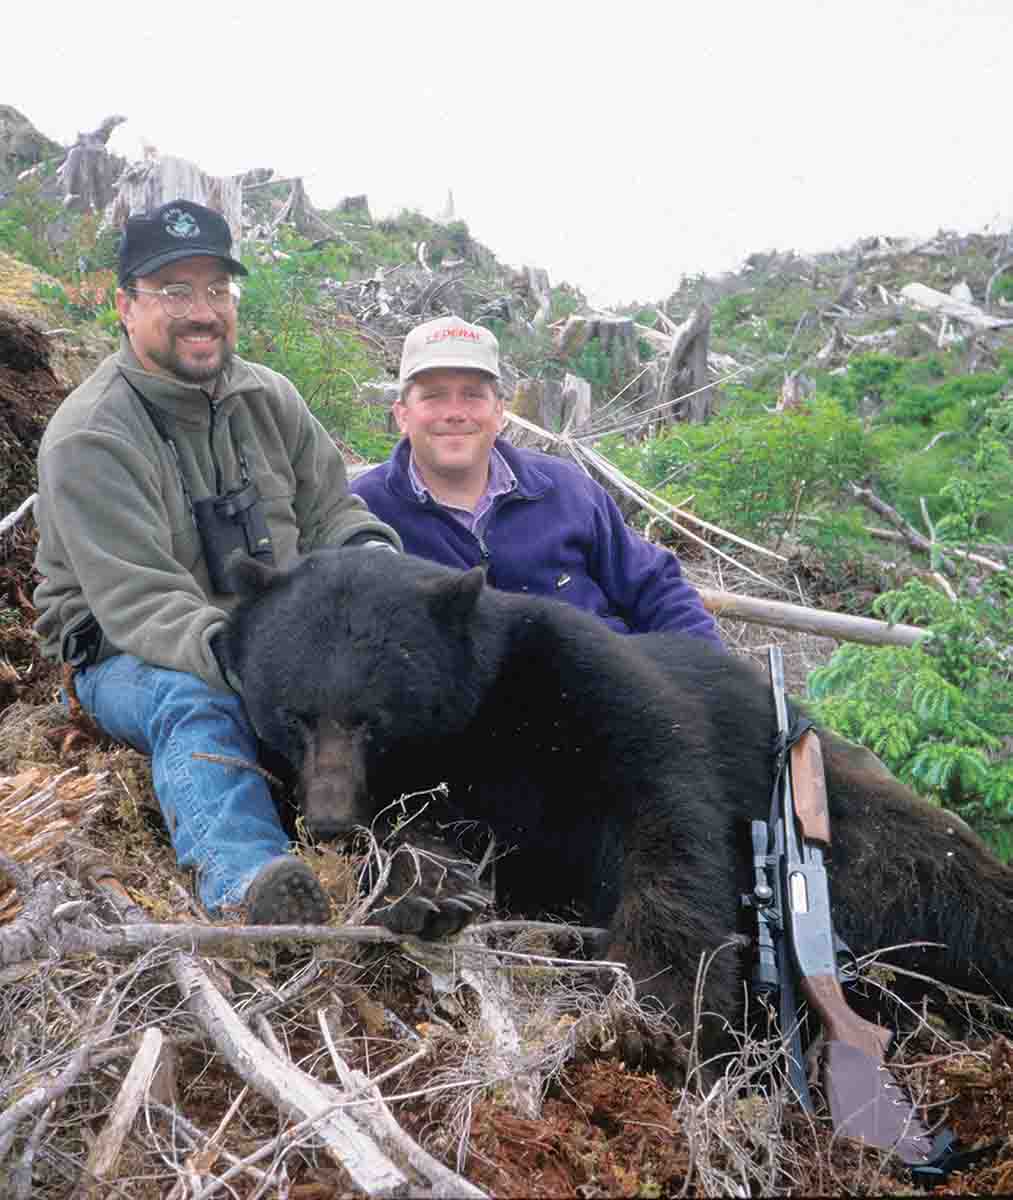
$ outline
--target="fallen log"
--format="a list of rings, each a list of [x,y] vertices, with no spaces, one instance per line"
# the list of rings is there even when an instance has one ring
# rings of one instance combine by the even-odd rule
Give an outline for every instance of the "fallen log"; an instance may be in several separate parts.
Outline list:
[[[917,308],[940,313],[954,320],[961,321],[979,330],[997,329],[1013,325],[1013,318],[1000,318],[986,313],[975,305],[960,301],[945,293],[940,292],[921,283],[914,282],[906,285],[900,290],[901,297],[908,303]]]
[[[838,640],[873,645],[913,646],[926,636],[929,631],[912,625],[887,623],[875,619],[819,610],[799,605],[708,589],[698,589],[704,605],[714,616],[834,638]]]

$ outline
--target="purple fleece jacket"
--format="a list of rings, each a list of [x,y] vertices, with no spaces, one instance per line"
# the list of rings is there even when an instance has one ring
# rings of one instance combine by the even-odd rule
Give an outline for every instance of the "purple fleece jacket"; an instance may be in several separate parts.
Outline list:
[[[431,499],[419,500],[408,475],[409,441],[401,439],[388,461],[350,481],[350,490],[363,498],[373,515],[395,527],[407,552],[456,568],[485,567],[489,583],[503,591],[522,592],[565,600],[598,616],[618,632],[679,631],[722,644],[714,621],[695,590],[684,579],[676,556],[651,544],[628,527],[615,503],[603,488],[574,465],[559,458],[515,447],[500,437],[495,444],[517,478],[517,488],[497,498],[481,539],[475,536]]]

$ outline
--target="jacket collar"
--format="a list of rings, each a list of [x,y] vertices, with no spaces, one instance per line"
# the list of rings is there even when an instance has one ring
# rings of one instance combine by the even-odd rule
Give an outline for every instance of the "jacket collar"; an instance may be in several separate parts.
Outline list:
[[[234,355],[228,372],[216,382],[215,390],[210,390],[208,385],[187,383],[147,371],[139,361],[128,339],[123,336],[117,356],[117,365],[130,382],[144,395],[145,399],[163,409],[182,424],[206,428],[210,423],[210,400],[213,396],[218,401],[220,412],[225,416],[235,407],[243,393],[259,388],[263,385],[249,363]]]
[[[495,446],[513,472],[518,486],[510,492],[510,496],[533,500],[541,497],[555,486],[553,478],[539,468],[535,457],[515,447],[504,438],[498,437],[495,442]],[[389,488],[399,497],[420,503],[409,477],[410,444],[407,438],[401,438],[392,451],[390,458]]]

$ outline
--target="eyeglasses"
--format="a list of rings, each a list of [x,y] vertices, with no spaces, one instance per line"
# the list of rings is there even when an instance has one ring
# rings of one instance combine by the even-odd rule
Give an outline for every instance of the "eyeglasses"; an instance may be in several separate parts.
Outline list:
[[[128,290],[137,295],[149,295],[157,297],[167,315],[174,319],[180,319],[189,315],[193,308],[196,300],[193,286],[188,283],[166,284],[160,289],[148,289],[132,286]],[[239,285],[233,281],[225,283],[219,282],[208,285],[205,290],[207,302],[214,311],[222,315],[227,314],[238,303],[241,293]]]

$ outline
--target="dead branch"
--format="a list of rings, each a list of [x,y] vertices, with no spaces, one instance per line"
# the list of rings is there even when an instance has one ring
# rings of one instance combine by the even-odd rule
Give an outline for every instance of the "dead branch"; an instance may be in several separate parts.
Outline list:
[[[901,532],[909,545],[930,555],[935,551],[939,556],[939,562],[942,569],[948,576],[954,577],[957,572],[953,562],[940,553],[938,545],[931,542],[905,520],[895,509],[880,498],[870,488],[862,487],[852,482],[848,486],[853,496],[879,515],[885,518]]]
[[[9,1153],[15,1138],[18,1125],[35,1113],[44,1113],[59,1102],[89,1067],[95,1046],[107,1037],[114,1024],[119,1007],[118,1003],[106,1004],[112,985],[108,983],[99,993],[91,1006],[86,1025],[88,1031],[64,1068],[52,1082],[38,1085],[12,1103],[0,1116],[0,1166]],[[102,1018],[101,1026],[97,1024],[100,1014]]]
[[[57,1103],[54,1102],[47,1107],[39,1118],[27,1140],[25,1148],[15,1168],[10,1172],[9,1179],[12,1188],[14,1200],[31,1200],[32,1192],[32,1177],[33,1167],[40,1145],[49,1128],[57,1109]]]
[[[786,561],[785,557],[741,538],[672,505],[663,498],[649,491],[630,477],[624,474],[597,451],[572,438],[564,441],[576,458],[585,460],[620,491],[634,499],[648,512],[666,523],[670,528],[774,590],[785,591],[782,587],[741,563],[673,519],[676,515],[732,541],[782,562]],[[506,414],[514,421],[524,422],[513,414]],[[563,440],[551,434],[553,442]],[[662,504],[667,511],[663,511],[657,506]]]
[[[200,1152],[209,1156],[213,1153],[233,1166],[240,1164],[240,1170],[259,1182],[266,1180],[269,1176],[254,1165],[242,1162],[238,1157],[216,1142],[222,1125],[213,1134],[209,1134],[192,1123],[175,1107],[164,1104],[153,1098],[148,1098],[148,1105],[155,1113],[171,1121],[173,1125],[182,1131],[192,1144],[203,1148]],[[245,1097],[248,1091],[244,1088],[239,1097]]]
[[[13,1144],[17,1128],[21,1121],[57,1102],[77,1081],[88,1066],[93,1045],[92,1041],[85,1041],[78,1048],[66,1066],[51,1083],[35,1087],[8,1107],[0,1116],[0,1165],[5,1160]]]
[[[969,560],[991,570],[1009,570],[1006,565],[978,553],[951,546],[947,546],[947,552]],[[895,542],[906,542],[905,536],[897,530],[883,528],[876,526],[863,526],[864,532],[880,540]],[[998,553],[1002,553],[1013,556],[1013,545],[995,544],[994,546],[986,544],[978,549],[986,548]]]
[[[85,1168],[86,1175],[92,1180],[89,1191],[113,1174],[126,1136],[142,1103],[156,1071],[166,1069],[163,1053],[164,1035],[156,1028],[149,1028],[144,1033],[140,1047],[132,1062],[106,1123],[91,1149]]]
[[[1009,569],[1004,564],[979,554],[951,546],[947,546],[947,552],[975,564],[992,573],[1003,572]]]
[[[246,1025],[254,1025],[259,1018],[290,1004],[319,979],[321,972],[319,962],[315,959],[307,967],[290,978],[279,988],[244,1007],[241,1016]],[[134,1035],[107,1045],[93,1056],[93,1066],[101,1067],[122,1057],[135,1054],[140,1043],[138,1036]],[[174,1053],[177,1049],[192,1045],[203,1040],[203,1034],[199,1031],[165,1037],[163,1047],[166,1053]],[[148,1100],[152,1102],[158,1097],[151,1095]]]
[[[956,431],[950,430],[942,430],[934,435],[933,437],[919,453],[925,453],[932,449],[939,441],[948,436],[950,436]]]
[[[24,517],[33,511],[37,497],[37,493],[32,493],[17,509],[0,520],[0,536],[18,525]]]
[[[337,1052],[324,1010],[317,1010],[318,1022],[341,1085],[348,1097],[356,1101],[356,1119],[365,1124],[379,1143],[392,1146],[415,1171],[430,1181],[433,1197],[485,1197],[486,1193],[438,1161],[408,1136],[397,1123],[379,1090],[379,1076],[373,1079],[350,1067]],[[386,1078],[427,1054],[429,1048],[425,1046],[407,1060],[382,1074]]]
[[[699,591],[705,607],[716,616],[756,624],[814,634],[862,644],[912,646],[925,637],[926,629],[904,624],[891,624],[870,618],[819,610],[798,605],[701,588]]]
[[[333,947],[351,944],[404,946],[411,941],[380,926],[218,925],[136,922],[86,928],[62,919],[56,910],[67,900],[67,891],[48,881],[30,890],[23,914],[0,932],[0,968],[44,959],[51,962],[80,955],[92,955],[111,958],[132,956],[153,951],[183,951],[211,958],[244,959],[254,957],[255,949],[276,944]],[[540,923],[493,923],[474,927],[479,934],[519,927],[562,933],[576,933],[593,938],[601,936],[602,930]],[[453,943],[455,953],[480,957],[497,953],[480,946]]]
[[[197,1190],[197,1173],[209,1173],[217,1162],[220,1155],[222,1138],[225,1132],[248,1095],[250,1087],[244,1086],[235,1098],[201,1151],[187,1160],[186,1166],[190,1177],[186,1182],[180,1177],[165,1200],[186,1200],[188,1194]],[[261,1191],[265,1190],[272,1177],[258,1172],[264,1181],[261,1186]]]
[[[510,1106],[523,1117],[535,1119],[541,1110],[542,1075],[530,1062],[524,1063],[523,1044],[512,1010],[510,985],[499,969],[479,970],[466,966],[459,966],[451,961],[449,973],[430,965],[434,988],[439,993],[453,993],[461,983],[468,985],[479,999],[479,1027],[487,1047],[487,1069],[502,1079],[508,1093]],[[466,930],[457,940],[474,940],[474,936]]]
[[[65,892],[51,881],[34,888],[26,902],[23,914],[8,927],[0,929],[0,968],[43,958],[50,962],[81,955],[123,957],[156,950],[193,952],[207,957],[250,958],[257,947],[279,943],[286,945],[399,944],[401,939],[381,927],[266,926],[135,923],[86,928],[60,920],[54,910],[67,899]]]
[[[408,1187],[409,1181],[402,1171],[372,1143],[350,1116],[344,1114],[334,1091],[290,1063],[283,1062],[243,1024],[235,1011],[215,987],[195,959],[181,953],[173,959],[172,972],[187,1005],[211,1041],[241,1079],[267,1098],[292,1120],[306,1123],[334,1159],[347,1171],[355,1186],[370,1196],[382,1196]]]
[[[511,920],[498,920],[474,924],[469,927],[472,933],[479,937],[486,938],[506,933],[530,932],[560,937],[577,938],[581,940],[595,942],[607,932],[604,928],[582,926],[543,921]]]
[[[24,898],[21,911],[16,919],[7,926],[0,928],[0,967],[7,967],[40,959],[49,959],[62,957],[58,949],[55,955],[50,936],[58,930],[56,910],[69,899],[66,891],[55,880],[46,880],[34,887],[18,888],[19,892]],[[5,867],[9,874],[11,868]]]

